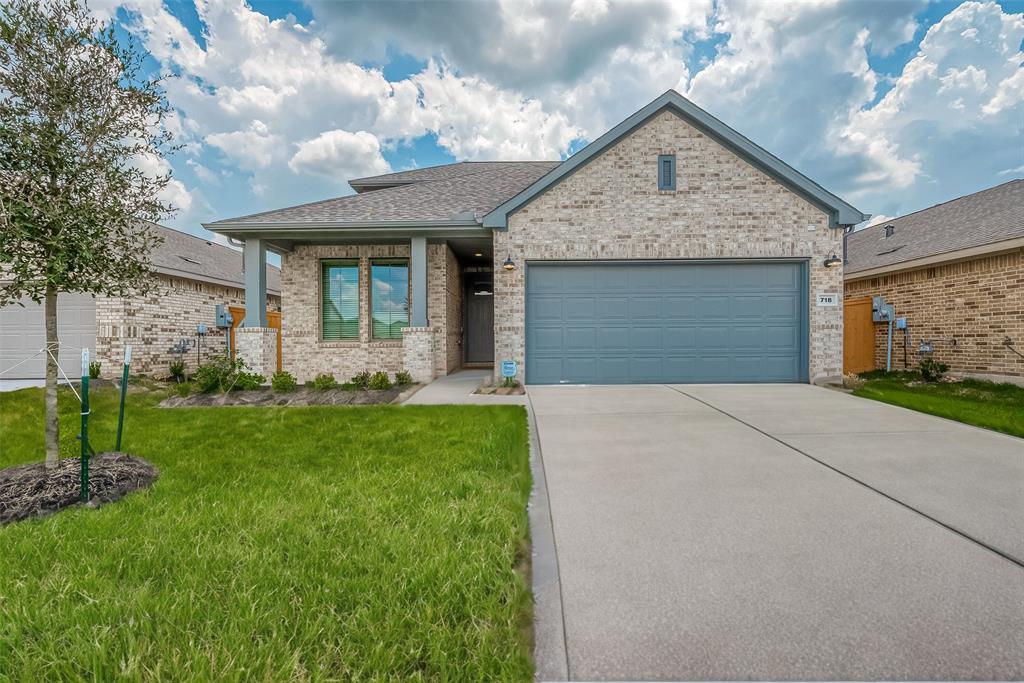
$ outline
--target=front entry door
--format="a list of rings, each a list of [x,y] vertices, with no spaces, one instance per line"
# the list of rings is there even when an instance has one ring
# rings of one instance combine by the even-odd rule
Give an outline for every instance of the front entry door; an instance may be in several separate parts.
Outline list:
[[[466,294],[466,320],[465,363],[494,363],[494,330],[493,293],[490,286],[483,287],[478,284],[468,286]]]

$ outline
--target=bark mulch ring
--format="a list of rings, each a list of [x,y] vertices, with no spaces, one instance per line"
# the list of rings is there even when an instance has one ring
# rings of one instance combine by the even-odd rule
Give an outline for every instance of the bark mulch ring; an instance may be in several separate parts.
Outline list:
[[[214,393],[210,394],[195,393],[184,397],[173,396],[163,400],[159,405],[164,408],[218,406],[312,406],[335,405],[360,405],[393,403],[402,395],[416,386],[396,386],[386,390],[337,389],[318,390],[311,387],[300,387],[290,392],[277,392],[267,387],[244,391],[232,391],[225,394]]]
[[[0,525],[36,516],[45,516],[80,502],[80,458],[63,458],[55,469],[47,469],[44,463],[35,463],[0,469]],[[151,485],[159,475],[158,470],[144,459],[116,452],[104,452],[91,457],[89,463],[90,506],[96,506],[115,501],[131,492]]]

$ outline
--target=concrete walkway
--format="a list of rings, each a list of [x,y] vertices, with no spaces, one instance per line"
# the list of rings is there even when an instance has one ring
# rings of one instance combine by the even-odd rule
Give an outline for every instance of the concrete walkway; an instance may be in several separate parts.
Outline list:
[[[546,656],[537,657],[541,679],[604,680],[836,680],[1021,679],[1024,675],[1024,567],[1014,561],[1024,512],[1024,441],[815,387],[797,386],[670,387],[666,386],[530,387],[543,459],[560,585],[560,605],[538,604],[538,620],[560,612],[565,631],[538,622],[538,653],[565,652],[564,666],[552,665]],[[562,633],[563,643],[541,642],[549,633]]]
[[[490,369],[472,369],[459,371],[436,379],[412,395],[404,404],[409,405],[466,404],[495,405],[509,404],[516,405],[525,405],[526,396],[477,395],[472,393],[493,373]]]

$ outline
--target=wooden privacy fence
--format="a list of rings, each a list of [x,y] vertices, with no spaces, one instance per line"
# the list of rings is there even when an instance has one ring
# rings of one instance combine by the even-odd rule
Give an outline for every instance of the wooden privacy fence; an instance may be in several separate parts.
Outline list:
[[[844,300],[844,351],[843,368],[844,374],[851,374],[869,371],[875,369],[875,334],[874,323],[872,319],[872,301],[871,297]]]
[[[277,334],[277,370],[280,371],[282,367],[282,356],[281,313],[278,311],[267,311],[267,321],[268,327],[276,330]],[[245,307],[228,306],[232,319],[232,325],[230,331],[230,346],[232,360],[235,356],[236,342],[235,329],[241,324],[245,316]]]

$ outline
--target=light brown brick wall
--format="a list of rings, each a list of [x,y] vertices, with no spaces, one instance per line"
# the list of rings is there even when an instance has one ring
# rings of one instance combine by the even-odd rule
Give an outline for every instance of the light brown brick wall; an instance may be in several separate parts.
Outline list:
[[[376,258],[410,258],[410,247],[407,243],[387,245],[298,245],[293,252],[282,256],[282,366],[300,381],[307,381],[322,373],[332,373],[341,382],[364,370],[394,373],[404,369],[403,341],[399,340],[372,341],[369,320],[370,260]],[[320,261],[324,259],[358,258],[360,262],[360,341],[342,342],[321,340],[320,305]],[[427,252],[428,282],[428,322],[439,338],[435,344],[435,371],[443,375],[447,369],[446,318],[445,292],[446,288],[446,245],[429,243]]]
[[[460,368],[462,363],[462,347],[461,343],[463,312],[463,292],[461,272],[456,256],[449,247],[446,252],[446,372],[450,373]]]
[[[842,307],[821,308],[814,306],[815,292],[842,292],[842,267],[825,268],[821,265],[829,251],[841,249],[841,231],[829,228],[826,214],[671,113],[664,111],[509,217],[509,230],[495,232],[495,351],[496,369],[501,360],[514,359],[525,369],[525,260],[605,259],[808,258],[810,265],[810,378],[842,373]],[[657,189],[657,155],[677,154],[677,191],[664,192]],[[508,249],[519,267],[510,273],[500,268]]]
[[[132,344],[132,373],[162,377],[169,375],[169,364],[178,357],[168,350],[182,338],[195,339],[198,323],[205,323],[208,331],[201,349],[203,359],[214,353],[223,353],[226,348],[226,333],[216,327],[215,305],[221,303],[244,307],[244,289],[168,276],[155,274],[157,285],[149,294],[125,297],[97,296],[96,301],[96,354],[101,364],[101,375],[106,378],[120,377],[125,344]],[[194,348],[182,357],[190,373],[197,366],[197,354]],[[268,310],[280,310],[280,296],[268,295]]]
[[[1002,342],[1008,336],[1015,344],[1015,348],[1024,352],[1024,250],[1011,253],[847,282],[844,296],[851,298],[880,295],[895,306],[895,316],[908,318],[908,361],[904,365],[903,332],[894,329],[893,369],[915,368],[920,358],[916,350],[921,340],[956,339],[956,344],[935,342],[934,358],[949,365],[954,373],[987,374],[1017,377],[1024,376],[1024,359],[1014,354]],[[887,325],[875,324],[875,367],[885,368],[887,339]]]

